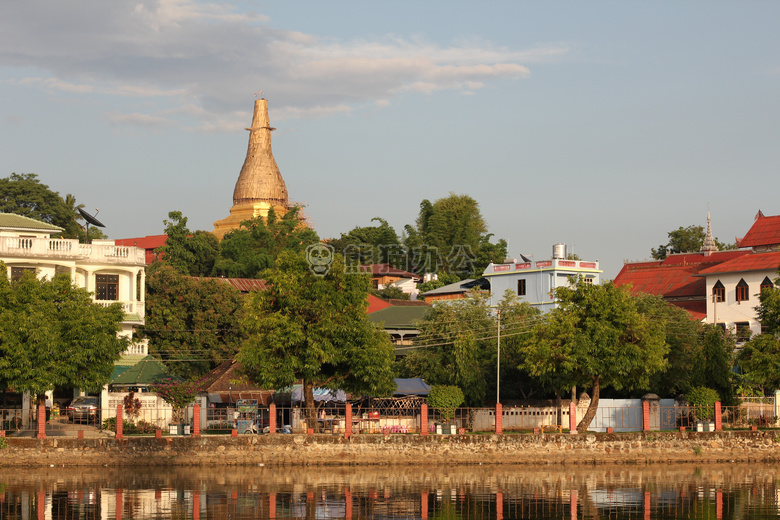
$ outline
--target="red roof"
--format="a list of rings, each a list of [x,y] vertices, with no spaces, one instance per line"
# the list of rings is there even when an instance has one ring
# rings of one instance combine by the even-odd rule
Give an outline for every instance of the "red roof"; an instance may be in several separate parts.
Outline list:
[[[748,232],[737,244],[741,247],[750,247],[776,245],[780,243],[780,215],[774,216],[765,216],[759,212],[754,223]]]
[[[700,321],[706,319],[707,314],[706,307],[706,298],[701,300],[691,301],[682,301],[672,302],[676,306],[682,308],[688,312],[691,316],[691,317]]]
[[[780,252],[768,252],[764,253],[756,253],[748,254],[703,270],[698,274],[703,275],[720,273],[758,271],[768,270],[777,271],[780,266]]]
[[[379,310],[392,306],[392,304],[386,301],[371,294],[368,294],[368,303],[369,303],[367,311],[368,313],[372,313]]]
[[[362,272],[371,272],[372,275],[377,276],[385,275],[396,276],[402,278],[411,278],[416,279],[421,278],[413,273],[393,267],[390,263],[384,263],[382,264],[378,264],[362,265],[359,267]]]
[[[704,278],[695,276],[704,270],[739,257],[749,255],[751,251],[739,250],[716,252],[706,257],[703,253],[691,253],[671,255],[661,261],[626,263],[613,282],[618,286],[632,284],[632,292],[641,292],[669,298],[693,297],[698,296],[704,299],[706,291]]]

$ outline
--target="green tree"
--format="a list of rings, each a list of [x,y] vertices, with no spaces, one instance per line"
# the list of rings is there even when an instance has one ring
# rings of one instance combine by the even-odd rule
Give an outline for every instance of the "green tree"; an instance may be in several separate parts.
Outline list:
[[[611,282],[601,285],[591,285],[580,279],[574,288],[560,287],[554,293],[560,305],[548,313],[534,331],[535,341],[527,345],[525,367],[534,375],[555,378],[559,381],[568,381],[567,387],[582,385],[587,382],[592,390],[591,402],[587,411],[578,426],[578,430],[586,431],[597,411],[601,386],[608,386],[618,390],[648,387],[651,376],[665,367],[665,356],[668,351],[663,327],[658,322],[641,313],[634,297],[623,287],[617,287]]]
[[[774,334],[759,334],[744,344],[737,356],[737,364],[741,372],[747,376],[753,384],[757,385],[762,394],[766,395],[766,391],[780,388],[780,339]]]
[[[51,190],[48,185],[41,183],[36,174],[19,174],[13,173],[8,177],[0,180],[0,212],[18,214],[64,228],[62,238],[79,238],[79,227],[76,221],[73,209],[68,207],[66,203],[57,192]]]
[[[258,278],[264,270],[272,267],[276,259],[282,251],[302,252],[310,245],[318,243],[319,239],[315,231],[301,223],[300,216],[301,208],[296,206],[287,211],[280,219],[271,208],[266,218],[259,217],[242,223],[240,228],[226,234],[220,245],[221,255],[215,266],[216,273],[223,276],[232,277]]]
[[[171,266],[181,274],[193,276],[212,276],[219,257],[219,242],[213,234],[205,231],[190,231],[187,227],[187,218],[178,211],[173,211],[168,214],[169,220],[163,220],[166,225],[165,232],[167,236],[165,244],[158,249],[161,254],[161,260]]]
[[[764,333],[780,336],[780,290],[776,286],[780,281],[780,277],[774,280],[775,287],[764,288],[759,296],[759,305],[755,308],[758,320],[760,321]]]
[[[488,306],[486,297],[478,293],[472,293],[470,297],[435,305],[418,324],[419,334],[415,341],[416,348],[399,362],[399,371],[403,377],[423,377],[430,385],[457,386],[463,391],[467,406],[482,406],[488,396],[495,397],[498,347],[498,324],[494,310]],[[499,305],[502,315],[501,327],[503,336],[501,351],[502,380],[501,385],[503,396],[515,392],[523,380],[516,371],[517,362],[512,360],[518,350],[517,343],[526,337],[523,328],[539,313],[529,305],[506,296]]]
[[[388,335],[369,321],[366,311],[370,283],[368,275],[348,274],[338,254],[326,276],[317,276],[311,271],[304,254],[285,251],[278,256],[275,267],[262,273],[269,289],[251,294],[243,323],[248,335],[238,357],[245,370],[257,383],[267,388],[280,389],[302,382],[308,424],[316,424],[313,390],[317,386],[376,396],[389,395],[394,389],[392,366],[395,353]]]
[[[685,228],[681,227],[668,233],[669,240],[667,244],[661,244],[657,249],[651,248],[651,254],[654,259],[661,260],[665,259],[670,254],[696,252],[700,251],[706,234],[702,226],[691,225]],[[726,244],[721,242],[715,238],[715,243],[719,250],[735,249],[737,244]]]
[[[149,339],[150,352],[161,360],[170,373],[186,379],[192,379],[203,375],[223,361],[230,359],[237,353],[244,337],[240,329],[240,320],[243,312],[244,296],[232,286],[218,279],[200,280],[180,274],[172,266],[157,261],[148,269],[145,324],[138,332]]]
[[[479,276],[490,262],[502,262],[506,257],[506,242],[500,239],[495,245],[490,242],[491,235],[487,233],[487,225],[480,212],[478,203],[470,196],[451,193],[448,197],[437,200],[433,203],[426,199],[421,202],[420,211],[414,226],[409,225],[405,226],[405,244],[410,251],[411,261],[419,271],[434,272],[438,269],[429,268],[441,266],[438,270],[456,274],[462,278]],[[429,267],[430,263],[437,264]]]
[[[109,381],[115,362],[127,346],[127,341],[116,336],[124,316],[120,303],[105,307],[95,304],[87,291],[73,285],[68,274],[57,275],[51,280],[39,280],[31,273],[25,273],[19,280],[9,282],[4,264],[0,263],[0,388],[41,394],[56,387],[70,387],[96,391]]]
[[[331,239],[327,241],[329,245],[333,246],[336,252],[342,254],[347,262],[362,265],[378,263],[388,263],[397,268],[408,270],[408,256],[394,228],[384,219],[376,217],[370,221],[379,223],[375,226],[356,227],[347,233],[342,233],[339,239]]]
[[[693,386],[705,386],[716,390],[725,406],[732,406],[736,404],[734,394],[734,368],[735,358],[734,354],[735,346],[734,336],[728,334],[724,334],[721,328],[713,324],[702,325],[700,358],[694,370]]]

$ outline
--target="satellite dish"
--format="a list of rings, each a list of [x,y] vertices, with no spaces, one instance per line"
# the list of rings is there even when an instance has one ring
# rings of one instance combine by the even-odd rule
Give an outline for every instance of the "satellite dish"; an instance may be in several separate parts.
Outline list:
[[[93,216],[81,208],[77,208],[82,217],[86,220],[85,221],[95,226],[100,227],[106,227],[102,223]]]

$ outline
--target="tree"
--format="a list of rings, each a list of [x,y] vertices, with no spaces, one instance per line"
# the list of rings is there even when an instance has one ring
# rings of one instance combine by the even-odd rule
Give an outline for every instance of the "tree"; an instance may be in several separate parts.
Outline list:
[[[762,290],[759,296],[759,305],[755,308],[758,320],[760,321],[762,329],[765,333],[777,336],[780,335],[780,290],[776,287],[769,287]],[[775,286],[780,283],[780,277],[774,280]]]
[[[506,242],[502,240],[495,244],[490,243],[491,234],[487,234],[487,226],[480,212],[478,203],[470,196],[451,193],[448,197],[439,199],[433,203],[426,199],[421,202],[419,215],[414,226],[409,225],[405,226],[405,244],[410,251],[411,261],[418,272],[436,272],[441,270],[457,275],[462,278],[479,276],[490,262],[502,262],[506,256]]]
[[[658,249],[652,248],[650,253],[654,259],[661,260],[665,259],[668,254],[694,252],[700,251],[706,234],[702,226],[691,225],[685,228],[681,227],[668,233],[669,243],[659,245]],[[715,243],[719,250],[735,249],[737,244],[725,244],[719,241],[715,237]]]
[[[337,254],[329,271],[323,276],[314,275],[303,254],[285,250],[278,256],[275,267],[264,272],[262,277],[270,284],[267,290],[250,295],[243,323],[248,335],[237,358],[247,374],[263,387],[281,389],[302,382],[308,424],[316,424],[313,390],[316,386],[349,392],[377,396],[389,395],[394,389],[392,368],[394,351],[388,335],[368,320],[367,299],[370,283],[368,274],[348,274],[343,263]]]
[[[187,227],[187,218],[178,211],[173,211],[168,214],[169,220],[163,220],[166,225],[165,232],[167,236],[165,244],[159,248],[161,260],[168,264],[181,274],[193,276],[213,276],[214,267],[219,257],[219,242],[213,234],[203,231],[190,231]]]
[[[419,334],[415,341],[416,348],[401,361],[399,368],[403,377],[423,377],[431,385],[457,386],[463,391],[467,406],[482,406],[488,395],[495,396],[494,391],[497,374],[497,344],[498,322],[492,309],[488,306],[486,297],[473,292],[468,298],[435,305],[418,324]],[[511,359],[522,332],[522,326],[539,313],[529,305],[505,298],[500,305],[504,335],[502,342],[502,381],[512,382],[514,387],[522,382],[513,379]],[[504,388],[511,388],[508,383]]]
[[[356,227],[347,233],[342,233],[340,238],[328,240],[328,244],[334,247],[335,251],[343,255],[348,263],[363,265],[378,263],[388,263],[394,267],[401,269],[408,270],[408,256],[405,249],[401,244],[398,235],[392,226],[384,219],[376,217],[370,221],[380,223],[376,226]]]
[[[271,208],[266,218],[259,217],[242,223],[240,228],[227,233],[220,244],[221,255],[215,266],[216,273],[223,276],[232,277],[258,278],[263,271],[272,267],[276,259],[282,251],[304,252],[308,246],[320,242],[316,232],[302,224],[300,218],[300,207],[296,206],[287,211],[280,219]]]
[[[217,279],[200,280],[180,274],[171,266],[157,261],[149,268],[147,280],[146,311],[145,324],[138,332],[148,338],[151,353],[161,359],[171,373],[187,379],[195,378],[203,375],[223,361],[230,359],[237,353],[244,337],[240,329],[244,298],[239,291],[232,286]]]
[[[18,214],[64,228],[62,238],[79,238],[79,227],[76,221],[73,209],[68,207],[58,193],[51,190],[49,186],[41,183],[35,173],[21,174],[12,173],[8,178],[0,179],[0,212]]]
[[[665,368],[665,356],[668,351],[664,330],[660,323],[641,313],[634,297],[623,287],[617,287],[611,282],[601,285],[591,285],[580,279],[573,288],[559,287],[554,293],[560,305],[548,313],[534,331],[535,341],[527,345],[525,367],[534,375],[554,378],[559,382],[567,382],[568,387],[589,383],[592,390],[592,398],[588,409],[578,426],[578,430],[586,431],[597,411],[601,386],[608,386],[617,390],[648,387],[651,375]]]
[[[780,340],[775,334],[759,334],[744,344],[742,349],[737,356],[737,364],[742,372],[760,389],[762,394],[766,395],[766,391],[780,388]]]
[[[95,239],[106,239],[107,237],[101,230],[100,228],[95,226],[89,227],[81,224],[81,222],[85,220],[79,210],[84,208],[85,204],[77,204],[75,196],[71,194],[67,194],[64,199],[64,202],[72,214],[77,226],[78,239],[84,243],[88,243]]]
[[[108,382],[116,361],[127,346],[127,341],[116,336],[124,316],[121,304],[115,304],[105,307],[95,304],[86,290],[74,286],[67,274],[57,275],[51,280],[39,280],[31,273],[26,273],[18,280],[10,282],[4,265],[0,263],[0,388],[41,394],[56,387],[69,387],[97,391]]]

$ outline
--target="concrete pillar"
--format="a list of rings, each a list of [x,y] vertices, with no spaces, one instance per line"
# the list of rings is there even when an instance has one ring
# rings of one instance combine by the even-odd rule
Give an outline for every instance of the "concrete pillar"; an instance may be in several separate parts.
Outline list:
[[[200,496],[199,491],[195,490],[193,493],[193,507],[192,516],[193,520],[200,520]]]
[[[647,401],[642,401],[642,415],[643,431],[645,432],[650,431],[650,403]]]
[[[269,505],[268,509],[269,513],[269,520],[276,520],[276,505],[277,507],[276,500],[277,502],[276,493],[271,492],[273,493],[269,493]]]
[[[345,439],[349,439],[352,434],[352,420],[353,412],[351,403],[347,403],[345,411],[345,431],[344,435]]]
[[[118,489],[115,491],[116,507],[115,516],[116,520],[122,520],[123,516],[123,494],[122,489]]]
[[[570,434],[578,434],[576,427],[577,427],[577,421],[576,404],[572,401],[569,406],[569,424]]]
[[[578,520],[578,490],[570,490],[570,520]]]
[[[352,520],[353,510],[353,500],[351,491],[346,488],[344,492],[345,500],[345,520]]]
[[[723,491],[719,489],[716,492],[716,520],[722,520],[723,516]]]
[[[421,520],[428,520],[428,492],[421,492]]]
[[[501,403],[496,403],[495,410],[495,435],[499,435],[503,434],[503,409]]]
[[[496,520],[503,520],[503,493],[497,491],[495,499],[496,515]]]
[[[720,401],[716,402],[714,406],[715,410],[715,431],[722,431],[722,407]]]
[[[45,417],[45,404],[39,404],[37,408],[37,439],[46,439],[46,432],[45,428],[46,424]]]
[[[649,491],[645,491],[643,495],[643,509],[644,517],[643,515],[644,520],[651,520],[652,516],[651,495]]]
[[[120,440],[123,439],[123,406],[121,405],[117,405],[116,424],[116,434],[115,438]]]
[[[45,520],[46,516],[46,492],[43,490],[39,490],[36,494],[36,498],[37,520]]]
[[[421,405],[420,416],[420,435],[428,435],[428,407],[426,402]]]
[[[201,409],[200,404],[196,403],[193,408],[193,428],[192,437],[200,437],[201,433]]]
[[[276,435],[277,425],[277,414],[276,405],[272,402],[269,406],[269,435]]]

